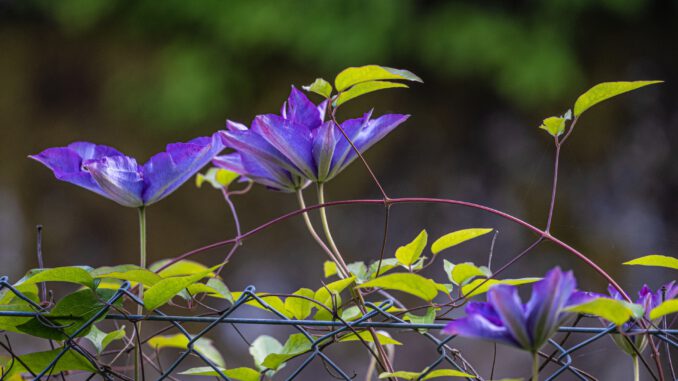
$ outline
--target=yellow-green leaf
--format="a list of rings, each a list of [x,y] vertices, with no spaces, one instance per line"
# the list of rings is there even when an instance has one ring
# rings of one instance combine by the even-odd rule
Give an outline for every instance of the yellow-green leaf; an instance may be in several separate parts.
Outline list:
[[[240,176],[238,173],[221,168],[212,167],[204,174],[197,173],[196,178],[196,186],[200,188],[204,182],[208,182],[213,188],[218,189],[224,188],[229,186],[232,182]]]
[[[598,298],[589,302],[567,308],[569,311],[593,315],[609,321],[619,326],[625,323],[634,316],[634,311],[624,302],[609,298]]]
[[[551,135],[555,137],[555,136],[559,136],[564,132],[565,128],[565,118],[561,117],[551,117],[544,119],[542,123],[539,128],[540,128],[546,131]]]
[[[355,67],[349,67],[338,74],[335,79],[335,88],[339,91],[343,91],[350,87],[363,82],[379,80],[406,80],[410,81],[423,82],[420,78],[410,71],[375,65],[365,65],[367,66]]]
[[[313,92],[322,96],[325,98],[329,98],[332,92],[332,85],[328,82],[322,78],[317,78],[314,82],[307,86],[302,86],[303,89],[307,91]]]
[[[145,286],[152,286],[159,282],[162,278],[157,274],[151,271],[135,265],[122,265],[118,266],[97,268],[90,273],[93,277],[99,279],[103,278],[124,280],[137,283],[141,283]]]
[[[396,251],[395,256],[402,265],[409,267],[417,261],[420,257],[427,244],[428,236],[426,230],[422,230],[415,239],[406,245],[399,247]]]
[[[213,266],[214,267],[192,275],[184,276],[175,276],[163,279],[150,288],[145,292],[143,301],[146,309],[151,310],[155,309],[165,304],[180,292],[189,286],[212,274],[213,270],[217,269],[220,265]]]
[[[467,284],[462,287],[462,294],[467,298],[482,294],[488,291],[492,287],[499,284],[514,285],[520,285],[537,282],[543,278],[534,277],[534,278],[506,279],[502,280],[490,279],[476,279]]]
[[[314,299],[319,302],[331,308],[332,306],[332,294],[340,294],[344,289],[356,281],[354,275],[352,277],[347,278],[336,281],[326,285],[326,286],[320,288],[315,292]]]
[[[651,320],[654,320],[662,317],[666,315],[678,312],[678,299],[671,299],[665,301],[655,308],[651,310],[649,316]]]
[[[367,342],[374,342],[374,339],[370,331],[364,330],[357,333],[351,333],[341,337],[338,341],[340,342],[357,341],[361,340]],[[376,334],[381,344],[388,345],[402,345],[402,343],[382,333],[377,332]]]
[[[89,268],[74,266],[68,266],[64,267],[60,267],[44,269],[34,269],[29,271],[25,277],[14,285],[21,291],[26,287],[33,284],[44,282],[63,282],[80,284],[90,288],[94,288],[94,279],[89,273]]]
[[[238,368],[229,369],[219,368],[219,370],[230,379],[241,381],[259,381],[261,376],[259,372],[254,369],[245,367],[240,367]],[[212,367],[206,366],[204,367],[198,367],[189,369],[180,373],[181,375],[196,376],[207,376],[220,377],[219,373],[215,371]]]
[[[576,100],[574,108],[574,115],[576,118],[591,107],[610,98],[642,87],[663,82],[661,81],[654,80],[652,81],[635,81],[629,82],[625,81],[617,82],[608,82],[597,84],[583,94]]]
[[[324,274],[325,277],[328,278],[338,273],[338,270],[335,262],[331,261],[325,261],[323,266]]]
[[[368,82],[364,82],[357,84],[345,91],[340,93],[336,100],[334,102],[334,106],[337,107],[359,96],[369,93],[384,89],[393,88],[408,88],[408,86],[401,83],[385,81],[370,81]]]
[[[482,277],[486,277],[486,274],[481,269],[470,262],[455,264],[451,272],[451,276],[452,280],[455,284],[460,285],[466,282],[472,278],[480,276]]]
[[[149,346],[158,350],[165,348],[188,349],[189,339],[184,335],[179,333],[174,335],[164,336],[155,336],[149,339],[147,343]],[[212,340],[202,337],[196,340],[193,344],[193,348],[218,366],[225,367],[225,361],[217,349],[213,345]]]
[[[379,375],[379,379],[392,378],[392,377],[401,378],[407,380],[427,380],[435,378],[446,377],[454,377],[473,378],[477,378],[473,375],[456,370],[448,369],[437,369],[428,373],[422,377],[420,376],[426,371],[420,372],[411,372],[407,371],[387,372],[382,373]]]
[[[28,373],[26,366],[35,374],[40,372],[49,366],[54,359],[62,352],[63,348],[58,348],[53,350],[31,353],[19,356],[17,360],[4,376],[3,379],[12,379],[15,374]],[[57,362],[51,370],[51,374],[57,374],[64,371],[77,370],[95,373],[98,371],[84,356],[75,350],[69,349]]]
[[[297,295],[302,297],[300,297],[291,296],[286,298],[284,304],[285,310],[291,314],[294,318],[299,319],[305,319],[310,315],[313,308],[316,304],[309,300],[304,298],[303,297],[313,299],[315,294],[313,290],[306,288],[301,288],[293,293],[293,295]]]
[[[638,265],[645,266],[664,267],[678,270],[678,258],[668,256],[653,254],[654,255],[649,255],[628,261],[623,263],[625,265]]]
[[[372,287],[387,289],[396,290],[416,296],[426,301],[431,301],[438,295],[438,289],[432,280],[413,273],[392,273],[373,279],[358,286],[360,288],[374,288]]]
[[[446,234],[434,242],[431,248],[432,253],[435,255],[444,250],[457,245],[464,242],[486,234],[494,230],[490,228],[473,228],[471,229],[465,229]]]
[[[267,354],[261,364],[263,366],[270,369],[276,370],[284,363],[288,360],[311,349],[311,341],[303,334],[300,333],[296,334],[292,334],[281,349],[273,353]]]
[[[209,269],[208,267],[195,261],[187,260],[181,260],[156,273],[164,278],[179,276],[191,275],[203,272]],[[163,260],[156,262],[149,267],[149,270],[156,271],[170,261],[168,260]],[[208,276],[212,276],[214,275],[211,271]],[[220,266],[216,266],[212,268],[215,269]]]
[[[280,312],[284,315],[288,317],[292,317],[291,313],[288,313],[286,309],[283,301],[280,297],[273,295],[269,295],[266,293],[257,293],[256,295],[265,303],[269,305],[273,309]],[[268,308],[263,305],[257,300],[251,300],[245,303],[251,306],[271,312]],[[232,292],[232,296],[234,300],[238,300],[244,292]]]

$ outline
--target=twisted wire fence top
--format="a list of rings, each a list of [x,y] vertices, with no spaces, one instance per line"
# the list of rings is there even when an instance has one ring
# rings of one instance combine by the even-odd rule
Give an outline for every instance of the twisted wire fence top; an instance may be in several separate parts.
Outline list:
[[[321,361],[329,374],[322,377],[353,381],[357,375],[347,371],[324,351],[343,334],[356,333],[368,328],[387,330],[416,332],[430,344],[432,360],[417,379],[422,379],[433,370],[448,367],[461,371],[468,371],[468,367],[460,357],[458,351],[451,346],[455,336],[439,335],[438,331],[444,327],[444,323],[421,324],[408,322],[388,311],[394,301],[388,300],[378,304],[367,302],[368,312],[356,320],[297,320],[287,317],[255,293],[255,288],[250,286],[228,307],[209,316],[184,316],[168,315],[156,309],[147,315],[128,314],[115,305],[125,297],[138,306],[144,303],[131,291],[129,282],[125,282],[105,302],[100,309],[62,340],[62,344],[43,368],[34,370],[21,361],[21,355],[14,352],[10,345],[0,342],[1,346],[10,358],[3,370],[2,380],[13,366],[22,366],[26,374],[37,380],[55,377],[58,372],[64,377],[65,372],[59,372],[58,363],[68,356],[77,356],[93,367],[86,379],[97,377],[107,380],[130,379],[115,370],[112,364],[105,364],[87,349],[77,337],[99,320],[126,321],[135,326],[140,321],[158,321],[168,323],[186,338],[186,346],[171,364],[164,369],[155,369],[155,375],[146,370],[146,377],[159,380],[172,379],[183,369],[182,364],[189,356],[201,362],[212,371],[212,375],[224,380],[232,380],[227,375],[227,370],[221,367],[202,351],[198,350],[195,344],[218,326],[225,324],[234,325],[289,326],[308,339],[307,349],[284,361],[296,367],[284,377],[288,380],[293,380],[305,371],[313,361]],[[550,355],[544,353],[540,354],[556,368],[545,380],[553,380],[566,373],[578,380],[596,380],[591,375],[576,367],[573,360],[574,353],[609,335],[649,334],[673,348],[678,349],[677,329],[653,329],[631,332],[621,332],[612,324],[606,328],[563,326],[558,330],[563,333],[577,333],[585,335],[582,341],[565,346],[563,341],[548,340],[554,352]],[[8,292],[30,304],[35,311],[14,311],[4,308],[0,311],[0,319],[22,317],[35,318],[46,327],[64,332],[65,327],[55,324],[45,309],[11,285],[5,276],[0,281],[0,292]],[[252,318],[231,316],[247,303],[256,303],[261,307],[273,314],[276,318]],[[200,324],[200,329],[193,335],[185,328],[184,324]],[[311,332],[315,328],[326,328],[321,334]],[[267,373],[267,369],[260,369],[262,377]]]

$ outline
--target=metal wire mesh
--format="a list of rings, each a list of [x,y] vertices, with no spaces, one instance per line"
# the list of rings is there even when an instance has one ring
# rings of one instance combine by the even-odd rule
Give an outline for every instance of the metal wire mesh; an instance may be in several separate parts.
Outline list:
[[[468,371],[457,350],[450,346],[455,337],[442,335],[438,332],[446,325],[442,323],[422,324],[408,322],[388,311],[394,302],[389,300],[378,304],[367,302],[368,312],[354,321],[332,320],[300,320],[290,319],[256,294],[253,286],[248,287],[232,305],[213,316],[174,316],[155,310],[146,315],[122,313],[114,304],[125,297],[137,306],[144,303],[131,291],[129,282],[124,282],[97,312],[63,340],[63,345],[51,361],[43,369],[32,369],[26,364],[20,364],[36,381],[53,377],[58,362],[71,351],[75,351],[90,363],[96,371],[88,373],[87,380],[98,376],[105,380],[132,379],[107,365],[100,363],[76,338],[100,319],[130,322],[134,327],[141,321],[160,321],[169,323],[188,339],[186,347],[166,370],[159,371],[156,379],[161,380],[174,377],[187,357],[193,356],[210,368],[223,380],[230,380],[222,368],[195,347],[196,342],[218,326],[224,324],[240,325],[289,326],[305,336],[311,342],[310,349],[288,361],[297,367],[285,378],[292,381],[309,368],[309,364],[315,360],[323,362],[334,379],[352,380],[357,376],[345,370],[324,351],[343,333],[355,332],[369,328],[385,330],[407,330],[419,333],[431,346],[434,359],[419,376],[419,380],[435,369],[445,365],[461,371]],[[554,352],[551,356],[542,354],[546,361],[555,364],[556,368],[545,380],[554,380],[566,373],[579,380],[592,380],[587,373],[577,368],[573,362],[574,353],[609,335],[619,335],[648,334],[674,349],[678,349],[677,329],[636,329],[632,332],[621,332],[613,325],[606,328],[584,327],[560,327],[559,331],[563,333],[576,333],[588,335],[586,339],[566,347],[552,339],[548,340]],[[50,320],[46,310],[10,284],[7,277],[0,277],[0,291],[6,290],[31,305],[34,311],[18,311],[0,310],[0,317],[28,317],[35,318],[47,327],[59,330],[59,326]],[[276,318],[239,318],[231,315],[249,302],[255,302],[276,316]],[[16,363],[21,363],[21,359],[8,344],[0,342],[10,359],[5,369],[6,373]],[[204,325],[196,334],[191,334],[183,325],[188,323],[196,323]],[[321,335],[311,333],[310,328],[326,327],[327,332]],[[0,379],[5,379],[5,372]]]

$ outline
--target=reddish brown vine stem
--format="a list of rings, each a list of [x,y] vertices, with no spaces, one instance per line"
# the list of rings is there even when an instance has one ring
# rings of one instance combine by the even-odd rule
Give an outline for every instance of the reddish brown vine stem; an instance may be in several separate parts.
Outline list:
[[[179,261],[200,253],[237,242],[248,238],[280,222],[309,211],[325,207],[332,207],[342,205],[361,205],[370,204],[387,206],[396,204],[419,203],[446,204],[463,206],[493,214],[515,223],[529,230],[543,238],[554,243],[583,261],[612,285],[628,301],[632,301],[621,286],[603,269],[585,255],[546,231],[542,230],[523,220],[505,212],[483,205],[459,200],[421,197],[404,197],[402,198],[392,198],[387,200],[379,199],[362,199],[334,201],[313,205],[287,213],[271,220],[234,238],[213,243],[185,253],[167,262],[159,271]]]

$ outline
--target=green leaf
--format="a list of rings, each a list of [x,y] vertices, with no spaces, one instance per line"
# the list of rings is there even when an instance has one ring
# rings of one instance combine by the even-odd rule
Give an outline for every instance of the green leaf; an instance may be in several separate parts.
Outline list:
[[[140,283],[146,286],[152,286],[159,282],[162,278],[157,274],[153,272],[135,265],[121,265],[119,266],[98,268],[90,272],[91,276],[98,279],[103,278],[116,279],[133,282]]]
[[[36,312],[33,306],[27,301],[16,296],[8,289],[1,290],[3,291],[7,291],[7,295],[3,295],[1,303],[0,301],[0,312],[6,311],[27,312]],[[33,318],[29,317],[1,316],[0,319],[0,330],[21,333],[22,331],[17,327],[31,320]],[[37,288],[34,292],[23,292],[24,296],[25,296],[34,302],[38,303]]]
[[[17,326],[18,329],[27,334],[48,339],[59,340],[63,340],[72,335],[101,310],[106,307],[106,301],[114,295],[115,291],[108,289],[97,289],[96,292],[90,289],[81,289],[62,298],[56,304],[49,313],[43,314],[53,325],[61,327],[60,329],[46,326],[43,320],[33,318],[24,324]],[[78,337],[87,335],[92,326],[90,326],[78,334]],[[121,299],[116,302],[119,307],[122,303]],[[102,315],[97,321],[103,319],[106,315]]]
[[[357,333],[351,333],[343,336],[337,341],[341,342],[356,341],[361,341],[370,342],[374,342],[374,339],[370,331],[364,330]],[[386,345],[402,345],[402,343],[396,340],[391,337],[381,333],[377,332],[376,334],[381,344]]]
[[[427,244],[428,236],[426,230],[422,230],[415,239],[406,245],[399,247],[396,251],[395,256],[402,265],[406,267],[409,267],[419,259],[421,255]]]
[[[201,271],[192,275],[182,276],[176,276],[163,279],[147,290],[144,294],[144,305],[147,310],[153,310],[167,303],[177,294],[189,286],[212,274],[213,270],[217,269],[221,265],[217,265],[212,268]]]
[[[651,320],[654,320],[662,317],[666,315],[678,312],[678,299],[671,299],[665,301],[658,306],[651,310],[649,316]]]
[[[654,80],[652,81],[613,82],[607,82],[598,84],[593,87],[583,94],[576,100],[574,108],[574,116],[577,117],[593,106],[610,98],[642,87],[663,82]]]
[[[358,286],[360,288],[370,288],[374,287],[401,291],[418,297],[426,301],[431,301],[437,296],[438,292],[435,282],[429,279],[413,273],[391,273],[371,280]]]
[[[256,367],[261,370],[265,370],[266,368],[263,363],[267,356],[272,353],[279,353],[282,351],[283,345],[274,338],[270,336],[266,335],[261,335],[254,340],[250,346],[249,351],[253,358],[255,363]]]
[[[284,303],[284,307],[287,312],[296,319],[305,319],[310,315],[315,303],[303,298],[295,297],[287,297]],[[293,295],[297,295],[312,299],[314,298],[315,294],[313,290],[306,288],[301,288],[293,293]]]
[[[84,337],[87,339],[93,344],[99,354],[104,351],[108,345],[114,341],[123,339],[126,335],[125,327],[123,326],[119,329],[108,333],[101,331],[97,326],[92,326],[89,333]]]
[[[298,333],[290,335],[290,336],[283,347],[278,351],[267,354],[262,363],[263,366],[269,369],[278,370],[283,363],[296,356],[309,351],[311,348],[311,342],[304,334]]]
[[[625,265],[638,265],[645,266],[664,267],[678,270],[678,258],[667,256],[654,254],[642,257],[629,261],[622,263]]]
[[[462,285],[473,278],[478,277],[486,277],[486,273],[480,268],[476,266],[470,262],[456,264],[452,269],[451,274],[451,278],[454,283],[458,285]]]
[[[220,368],[220,371],[230,379],[242,381],[259,381],[261,376],[259,372],[254,369],[245,367],[238,367],[240,368],[226,369]],[[199,376],[208,376],[221,377],[213,368],[207,366],[205,367],[200,367],[192,368],[180,373],[180,375]]]
[[[166,348],[188,349],[189,339],[184,335],[179,333],[174,335],[166,336],[155,336],[149,339],[146,343],[151,347],[159,350]],[[193,347],[195,350],[203,355],[215,364],[221,367],[225,367],[225,361],[217,349],[213,345],[212,340],[202,337],[194,342]]]
[[[332,261],[325,261],[323,266],[324,272],[324,278],[328,278],[337,274],[338,270],[336,265],[337,264]]]
[[[24,364],[35,374],[40,373],[43,369],[47,368],[50,364],[61,352],[64,348],[58,348],[53,350],[32,353],[19,356],[7,373],[4,377],[11,379],[14,375],[22,373],[27,373],[30,371],[22,364]],[[69,349],[57,362],[51,371],[51,375],[66,371],[76,370],[96,373],[97,370],[85,357],[75,350]]]
[[[465,229],[446,234],[434,242],[431,248],[432,253],[435,255],[444,250],[457,245],[464,242],[486,234],[494,230],[490,228],[473,228],[471,229]]]
[[[368,269],[365,263],[361,261],[356,262],[348,263],[347,267],[350,273],[356,277],[356,281],[361,282],[367,279],[368,275]]]
[[[362,95],[380,90],[391,88],[408,88],[408,86],[401,83],[385,81],[370,81],[357,84],[346,91],[340,93],[333,103],[333,107],[338,107],[351,100]]]
[[[288,313],[286,309],[283,301],[280,297],[266,293],[255,293],[263,302],[267,304],[273,309],[279,312],[288,317],[292,317],[291,313]],[[249,300],[246,304],[269,312],[273,312],[266,307],[257,300]],[[238,300],[244,292],[232,292],[233,300]]]
[[[634,312],[628,305],[628,303],[609,298],[598,298],[589,302],[567,308],[568,311],[593,315],[609,321],[619,326],[625,323],[634,316]]]
[[[196,185],[199,189],[203,184],[204,182],[208,182],[212,187],[216,189],[220,189],[228,187],[232,182],[240,176],[239,174],[222,168],[212,167],[204,174],[197,173],[196,178]]]
[[[331,308],[333,307],[332,298],[332,294],[339,295],[342,291],[355,282],[355,277],[354,276],[347,278],[343,279],[330,283],[325,286],[318,289],[315,293],[314,299],[323,304]]]
[[[539,128],[540,128],[548,132],[552,136],[560,136],[564,132],[566,119],[562,117],[550,117],[545,119],[544,119],[542,123]]]
[[[314,82],[307,86],[302,86],[303,89],[310,92],[313,92],[322,96],[325,98],[329,98],[331,94],[333,89],[331,84],[322,78],[317,78]]]
[[[362,314],[360,310],[357,306],[351,306],[351,307],[344,309],[340,315],[342,320],[347,321],[352,321],[357,319],[362,316]]]
[[[391,270],[395,268],[400,264],[397,258],[385,258],[381,260],[381,265],[379,260],[375,261],[376,262],[371,263],[368,273],[368,278],[375,278],[382,275]],[[376,273],[378,268],[379,274]]]
[[[411,313],[406,313],[402,319],[407,320],[414,324],[431,324],[435,322],[436,314],[436,309],[432,307],[428,307],[426,311],[425,315],[421,316]]]
[[[171,260],[162,260],[157,262],[156,262],[149,267],[149,270],[156,272],[159,275],[164,278],[197,274],[208,270],[208,267],[195,261],[186,260],[182,260],[171,265],[158,272],[156,271],[159,269]],[[210,271],[209,276],[215,276]],[[219,268],[216,266],[211,269]]]
[[[410,81],[423,82],[418,76],[406,70],[401,70],[388,67],[384,67],[376,65],[365,65],[367,66],[355,67],[350,67],[339,73],[335,79],[335,88],[339,91],[343,91],[350,87],[359,83],[378,80],[406,80]]]
[[[402,378],[406,380],[427,380],[435,378],[444,377],[453,377],[476,378],[476,377],[470,374],[462,372],[457,370],[447,369],[438,369],[430,372],[421,378],[420,377],[426,371],[420,372],[416,372],[400,371],[388,373],[389,372],[382,373],[379,375],[379,379],[391,378],[392,377]]]
[[[492,286],[500,284],[513,285],[520,285],[532,283],[536,282],[542,279],[537,277],[529,277],[531,278],[509,279],[500,280],[492,279],[476,279],[467,284],[462,287],[462,294],[467,298],[482,294],[488,291]],[[481,285],[479,284],[484,283]]]
[[[95,288],[93,277],[89,273],[89,267],[66,266],[68,267],[60,267],[45,269],[34,269],[29,271],[24,278],[15,284],[16,288],[23,291],[25,286],[43,282],[63,282],[80,284],[90,288]]]

